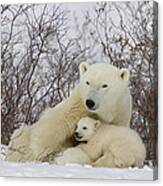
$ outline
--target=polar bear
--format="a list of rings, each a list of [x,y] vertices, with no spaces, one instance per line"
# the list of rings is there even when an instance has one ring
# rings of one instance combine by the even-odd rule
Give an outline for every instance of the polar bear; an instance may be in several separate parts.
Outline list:
[[[82,63],[80,66],[80,82],[79,86],[82,99],[85,107],[91,113],[97,113],[98,119],[106,123],[112,123],[112,125],[122,125],[129,126],[132,110],[132,100],[128,86],[129,82],[129,69],[119,69],[109,64],[101,63],[90,65],[87,63]]]
[[[69,148],[68,150],[64,151],[62,155],[54,160],[58,164],[72,163],[89,164],[100,167],[117,167],[121,168],[133,166],[138,166],[138,167],[142,166],[145,159],[146,153],[145,145],[143,143],[137,132],[127,127],[103,124],[98,120],[93,119],[89,117],[85,117],[80,120],[77,125],[77,128],[74,134],[77,141],[81,142],[85,142],[85,143],[73,148]]]
[[[79,68],[80,74],[80,82],[75,88],[69,98],[63,101],[55,107],[45,110],[40,118],[36,123],[31,126],[22,127],[14,132],[13,136],[9,144],[9,148],[6,159],[10,161],[21,161],[21,162],[38,160],[39,161],[44,161],[49,154],[59,152],[68,146],[73,146],[72,140],[69,140],[73,134],[77,122],[83,117],[87,116],[91,116],[107,123],[119,126],[122,125],[129,126],[130,116],[131,118],[131,107],[132,103],[130,94],[128,86],[129,80],[129,71],[126,69],[119,69],[111,65],[102,63],[98,64],[88,65],[88,63],[81,63]]]
[[[58,155],[54,160],[55,163],[61,165],[63,165],[67,163],[71,163],[86,164],[91,164],[91,160],[87,154],[81,150],[80,145],[81,147],[82,143],[87,143],[91,138],[96,131],[100,123],[97,119],[95,123],[95,120],[89,117],[85,117],[81,119],[80,120],[77,124],[76,131],[75,129],[74,136],[75,140],[81,144],[75,147],[69,148],[66,150],[58,154]]]
[[[68,146],[72,146],[72,142],[70,140],[73,134],[76,127],[76,123],[83,117],[89,115],[88,111],[85,108],[80,97],[79,87],[77,86],[70,97],[64,101],[53,108],[46,109],[42,115],[39,121],[32,125],[33,126],[28,126],[22,127],[14,132],[14,133],[9,144],[9,151],[8,149],[6,160],[11,161],[18,161],[22,162],[31,161],[43,161],[46,156],[52,153],[57,153]]]

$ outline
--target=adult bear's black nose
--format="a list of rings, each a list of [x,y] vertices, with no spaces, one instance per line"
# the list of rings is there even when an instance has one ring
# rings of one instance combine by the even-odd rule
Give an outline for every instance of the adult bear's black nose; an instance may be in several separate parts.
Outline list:
[[[89,109],[93,109],[95,105],[95,102],[93,100],[89,99],[87,99],[86,102],[86,104]]]

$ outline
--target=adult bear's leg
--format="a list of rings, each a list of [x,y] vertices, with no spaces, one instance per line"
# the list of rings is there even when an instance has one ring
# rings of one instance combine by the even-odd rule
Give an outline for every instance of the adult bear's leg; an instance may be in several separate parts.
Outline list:
[[[54,162],[60,165],[62,165],[67,163],[71,163],[86,164],[90,164],[91,162],[91,161],[87,154],[78,147],[73,147],[75,148],[70,148],[64,151],[61,155],[62,156],[56,157]]]
[[[6,160],[8,161],[23,162],[28,161],[32,161],[32,157],[33,157],[31,152],[29,148],[30,138],[31,126],[28,126],[24,125],[26,126],[21,126],[19,129],[15,130],[10,140],[10,144],[9,142],[7,153],[6,156]]]

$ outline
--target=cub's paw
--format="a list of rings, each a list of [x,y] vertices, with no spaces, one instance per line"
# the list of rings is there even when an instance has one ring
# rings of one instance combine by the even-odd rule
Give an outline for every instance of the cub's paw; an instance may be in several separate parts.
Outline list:
[[[62,156],[58,157],[56,157],[54,161],[56,164],[60,165],[64,165],[66,162],[64,157]]]
[[[115,165],[119,168],[124,168],[128,167],[133,166],[135,161],[133,156],[128,156],[130,157],[126,157],[124,160],[123,157],[121,158],[122,157],[116,158],[114,160]]]

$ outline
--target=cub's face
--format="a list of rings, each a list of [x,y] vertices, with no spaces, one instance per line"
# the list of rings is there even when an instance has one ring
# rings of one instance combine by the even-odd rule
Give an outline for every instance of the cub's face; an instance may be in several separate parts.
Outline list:
[[[100,121],[87,117],[86,117],[84,118],[83,118],[78,122],[77,127],[74,134],[75,139],[80,142],[85,142],[83,141],[87,142],[90,138],[91,140],[91,138],[97,129],[100,125]]]
[[[102,63],[98,63],[96,64],[90,65],[86,63],[81,63],[80,66],[80,91],[83,102],[86,108],[89,112],[98,113],[102,114],[103,113],[112,109],[122,97],[123,96],[125,91],[128,86],[129,76],[129,71],[126,69],[119,69],[111,65]]]

